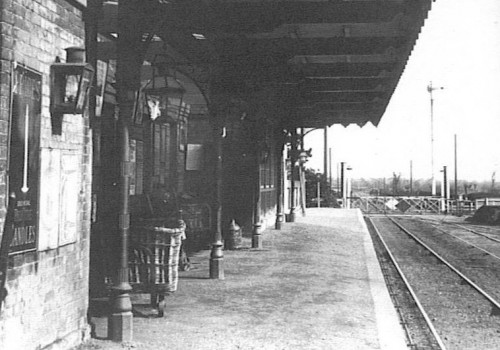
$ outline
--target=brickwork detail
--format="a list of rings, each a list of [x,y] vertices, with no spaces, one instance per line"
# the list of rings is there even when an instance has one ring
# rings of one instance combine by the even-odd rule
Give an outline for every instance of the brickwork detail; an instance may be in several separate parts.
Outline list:
[[[86,317],[88,302],[89,246],[90,225],[92,138],[87,115],[65,115],[61,135],[52,135],[49,107],[50,101],[49,76],[50,66],[59,56],[64,63],[66,55],[64,48],[84,45],[84,27],[81,12],[65,0],[0,0],[0,7],[0,228],[5,216],[6,174],[10,97],[10,74],[13,63],[21,64],[42,74],[42,105],[40,147],[78,154],[82,161],[79,166],[81,182],[79,186],[76,241],[55,249],[16,255],[13,260],[14,267],[9,270],[7,287],[8,293],[0,318],[0,349],[69,349],[81,342],[89,333]]]

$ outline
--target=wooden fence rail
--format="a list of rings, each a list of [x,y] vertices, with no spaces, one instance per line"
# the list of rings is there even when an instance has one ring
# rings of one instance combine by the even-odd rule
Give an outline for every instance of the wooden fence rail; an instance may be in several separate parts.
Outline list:
[[[494,202],[490,199],[477,201],[463,200],[447,200],[437,197],[410,197],[396,196],[382,197],[379,196],[375,197],[349,197],[350,208],[360,208],[364,214],[406,214],[410,215],[425,214],[473,214],[477,208],[485,204],[494,205],[493,203],[500,205],[500,199]]]

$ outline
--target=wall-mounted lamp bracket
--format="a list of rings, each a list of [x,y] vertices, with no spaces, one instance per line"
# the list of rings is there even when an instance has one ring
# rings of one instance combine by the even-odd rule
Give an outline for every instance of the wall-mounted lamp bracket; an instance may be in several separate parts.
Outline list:
[[[52,130],[54,134],[61,134],[62,128],[62,120],[64,114],[82,114],[85,107],[89,91],[94,75],[94,69],[90,64],[82,63],[55,63],[51,65],[50,76],[50,109],[52,120]]]

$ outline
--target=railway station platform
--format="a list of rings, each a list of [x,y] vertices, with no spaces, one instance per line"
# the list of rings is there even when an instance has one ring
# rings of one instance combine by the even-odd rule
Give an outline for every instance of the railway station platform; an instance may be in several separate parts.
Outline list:
[[[148,307],[149,295],[132,295],[135,311],[134,324],[134,340],[132,344],[120,344],[94,339],[80,349],[204,349],[340,349],[388,349],[401,350],[407,348],[404,334],[384,281],[369,234],[359,211],[355,209],[308,208],[305,218],[298,215],[296,223],[286,223],[281,231],[270,229],[264,231],[264,249],[245,248],[224,252],[225,280],[212,280],[208,278],[209,251],[202,251],[190,258],[194,269],[180,273],[178,291],[167,298],[167,308],[164,318],[156,318],[156,311]],[[92,317],[98,337],[106,337],[106,318]],[[250,238],[243,242],[250,248]]]

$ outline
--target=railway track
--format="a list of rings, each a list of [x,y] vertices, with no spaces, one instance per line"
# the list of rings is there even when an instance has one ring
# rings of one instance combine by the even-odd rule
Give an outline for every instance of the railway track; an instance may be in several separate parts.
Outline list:
[[[500,319],[499,315],[500,303],[498,274],[494,280],[490,280],[492,271],[496,272],[500,271],[500,260],[477,247],[455,237],[444,233],[436,228],[423,225],[416,220],[405,220],[405,226],[400,222],[387,217],[373,217],[369,221],[373,226],[372,233],[378,236],[386,252],[378,256],[389,256],[400,271],[403,280],[408,283],[414,303],[420,305],[423,311],[419,311],[428,324],[427,326],[419,325],[428,333],[421,338],[409,336],[409,347],[413,349],[500,349]],[[402,310],[403,325],[406,319],[413,319],[415,312],[410,302],[405,308],[397,307]],[[429,332],[435,337],[434,342],[427,340]]]
[[[421,222],[404,217],[395,218],[398,223],[414,233],[417,237],[431,247],[465,275],[470,276],[471,280],[480,286],[497,300],[500,300],[500,290],[498,281],[500,276],[500,243],[483,234],[478,234],[478,230],[465,230],[455,225],[431,225],[425,222]]]
[[[495,242],[500,243],[500,227],[496,226],[489,226],[469,224],[462,224],[454,222],[450,222],[443,219],[439,220],[420,216],[421,217],[417,217],[420,221],[430,223],[438,227],[440,227],[444,225],[449,227],[471,233],[475,235],[483,237],[491,241]]]
[[[391,298],[400,316],[400,322],[405,332],[407,341],[408,347],[415,350],[422,349],[446,349],[444,343],[435,329],[430,319],[404,274],[402,270],[378,230],[373,223],[370,218],[366,220],[372,236],[374,244],[378,253],[384,252],[378,255],[382,271],[390,293]]]

